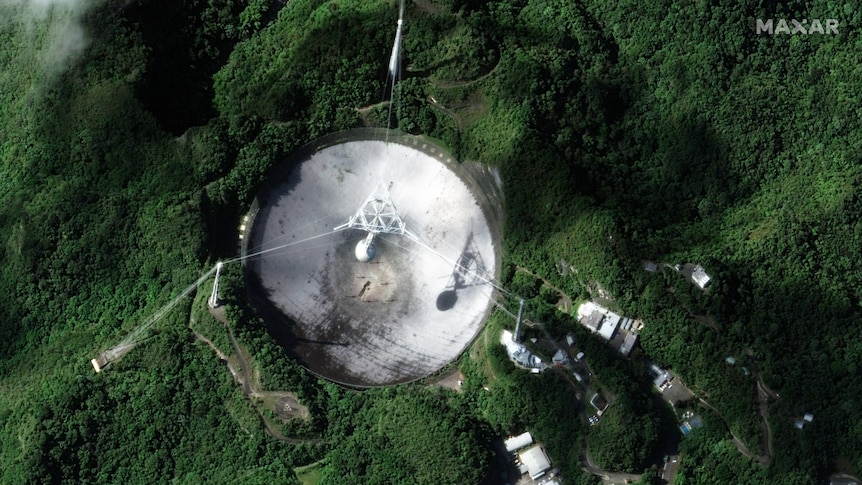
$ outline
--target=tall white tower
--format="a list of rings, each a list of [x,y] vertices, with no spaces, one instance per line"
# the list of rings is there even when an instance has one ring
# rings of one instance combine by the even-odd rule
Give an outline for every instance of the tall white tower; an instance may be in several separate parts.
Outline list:
[[[399,17],[397,23],[396,37],[394,41],[389,63],[389,73],[393,80],[393,85],[398,77],[400,69],[400,59],[402,38],[402,34],[404,10],[404,0],[402,0],[400,4]]]

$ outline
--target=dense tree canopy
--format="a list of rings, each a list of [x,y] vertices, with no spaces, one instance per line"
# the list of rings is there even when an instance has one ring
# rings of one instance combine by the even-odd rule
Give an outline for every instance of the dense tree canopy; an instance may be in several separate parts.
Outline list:
[[[585,440],[602,467],[638,472],[654,463],[665,436],[676,429],[668,410],[656,403],[641,359],[623,360],[556,309],[552,285],[576,301],[610,294],[615,310],[642,320],[641,351],[677,373],[715,409],[699,408],[706,426],[680,441],[680,483],[811,483],[836,471],[862,474],[862,432],[859,325],[862,300],[859,103],[859,6],[832,2],[627,2],[543,0],[407,2],[401,83],[387,91],[387,66],[398,10],[395,0],[171,0],[93,2],[0,2],[0,226],[5,242],[0,257],[0,475],[2,483],[128,481],[296,482],[294,467],[318,462],[324,482],[476,482],[489,471],[491,436],[533,430],[572,481],[583,480],[580,453]],[[235,256],[240,217],[275,163],[319,135],[364,124],[402,130],[439,139],[461,158],[493,166],[505,184],[504,284],[525,299],[555,337],[572,331],[589,354],[599,386],[615,399],[603,423],[588,430],[578,418],[573,388],[556,372],[534,377],[512,367],[495,338],[505,323],[499,314],[461,363],[465,392],[457,395],[418,385],[359,393],[319,381],[284,356],[246,300],[239,271],[225,273],[226,313],[267,387],[291,390],[308,406],[311,417],[281,427],[305,444],[280,441],[262,428],[266,419],[233,381],[223,363],[187,328],[198,306],[181,304],[141,346],[99,376],[86,361],[116,342],[219,259]],[[755,19],[839,19],[838,35],[758,35]],[[702,263],[714,280],[707,292],[696,288],[667,266],[655,273],[644,272],[642,261]],[[763,467],[738,451],[731,434],[756,455],[765,455],[757,378],[777,395],[765,405],[774,451]],[[808,411],[816,418],[801,431],[792,424]]]

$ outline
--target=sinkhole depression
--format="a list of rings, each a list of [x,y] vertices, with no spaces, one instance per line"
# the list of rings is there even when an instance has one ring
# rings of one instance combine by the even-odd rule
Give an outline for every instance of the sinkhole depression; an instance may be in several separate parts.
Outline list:
[[[329,380],[352,387],[370,387],[409,382],[426,377],[458,357],[479,332],[492,306],[499,259],[502,198],[499,177],[485,166],[455,162],[441,147],[423,138],[371,130],[354,130],[323,138],[304,147],[275,169],[251,206],[242,241],[242,257],[250,299],[263,316],[270,333],[292,358],[314,373]],[[391,224],[393,213],[404,230],[384,231],[374,221]]]

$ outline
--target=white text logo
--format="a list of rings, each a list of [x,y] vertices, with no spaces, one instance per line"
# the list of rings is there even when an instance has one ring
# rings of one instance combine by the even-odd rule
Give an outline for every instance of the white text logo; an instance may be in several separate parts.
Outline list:
[[[810,22],[806,19],[799,20],[793,19],[788,20],[782,19],[766,19],[768,20],[756,19],[756,34],[760,35],[765,33],[770,35],[781,34],[793,35],[828,34],[838,34],[838,25],[839,23],[837,19],[826,19],[822,22],[818,19],[814,19]]]

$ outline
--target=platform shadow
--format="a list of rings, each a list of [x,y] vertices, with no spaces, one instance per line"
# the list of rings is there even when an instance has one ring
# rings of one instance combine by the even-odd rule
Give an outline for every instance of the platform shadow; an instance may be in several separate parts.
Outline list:
[[[468,236],[459,257],[454,266],[453,271],[448,280],[446,287],[437,297],[436,304],[438,311],[447,311],[453,309],[458,300],[457,292],[468,287],[489,281],[484,262],[471,230]]]

